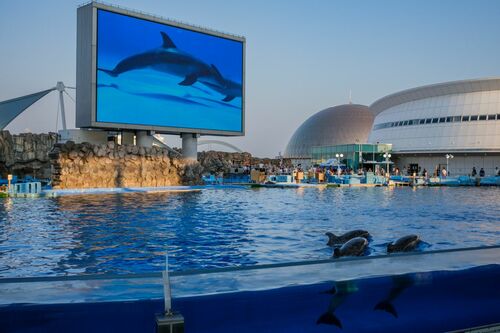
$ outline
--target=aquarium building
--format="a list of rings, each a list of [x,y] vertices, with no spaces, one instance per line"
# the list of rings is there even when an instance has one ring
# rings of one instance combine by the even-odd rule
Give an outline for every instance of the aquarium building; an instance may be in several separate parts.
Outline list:
[[[346,104],[325,109],[316,113],[309,118],[301,125],[296,130],[289,141],[284,153],[284,158],[290,158],[294,165],[302,164],[302,166],[307,166],[311,164],[313,147],[322,147],[339,145],[367,143],[368,137],[373,124],[374,116],[367,106],[356,104]],[[315,159],[317,160],[320,153],[318,152]],[[325,151],[332,151],[330,148]],[[326,155],[322,154],[327,159]]]
[[[482,167],[487,175],[495,174],[500,166],[500,78],[480,79],[449,82],[423,86],[402,91],[383,97],[372,104],[370,108],[375,118],[368,142],[374,143],[383,142],[392,144],[394,162],[402,170],[406,168],[412,172],[421,172],[425,168],[431,174],[437,169],[448,168],[451,174],[460,175],[471,173],[473,166],[479,172]]]

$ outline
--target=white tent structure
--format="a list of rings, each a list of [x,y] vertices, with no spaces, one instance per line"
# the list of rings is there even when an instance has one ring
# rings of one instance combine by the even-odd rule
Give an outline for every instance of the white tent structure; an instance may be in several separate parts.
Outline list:
[[[56,86],[52,88],[31,94],[0,102],[0,130],[2,130],[18,116],[36,102],[51,92],[57,90],[59,93],[59,100],[63,130],[67,129],[63,94],[65,93],[68,97],[73,98],[66,92],[66,88],[75,89],[74,87],[66,87],[63,82],[57,82]]]

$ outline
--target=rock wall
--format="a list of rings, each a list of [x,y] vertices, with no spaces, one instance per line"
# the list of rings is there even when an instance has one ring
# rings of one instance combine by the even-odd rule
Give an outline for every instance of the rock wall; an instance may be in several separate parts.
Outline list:
[[[39,134],[26,133],[15,135],[11,135],[9,131],[0,131],[0,173],[2,178],[6,178],[7,174],[13,174],[23,178],[26,174],[40,178],[49,178],[51,175],[51,167],[48,155],[54,145],[57,141],[57,133]]]
[[[258,158],[254,157],[249,153],[234,153],[214,151],[200,152],[198,156],[199,163],[186,163],[176,155],[170,153],[165,149],[155,147],[148,149],[132,146],[121,146],[110,143],[105,145],[77,144],[70,142],[63,144],[57,144],[58,137],[56,133],[40,134],[25,133],[12,136],[8,131],[0,131],[0,176],[5,179],[9,173],[22,178],[28,175],[40,178],[52,178],[52,184],[57,188],[121,187],[152,186],[159,186],[189,184],[199,184],[202,173],[228,173],[231,167],[240,166],[257,166],[261,164],[268,166],[277,166],[281,163],[278,159]],[[283,164],[288,164],[286,159]]]
[[[56,144],[49,155],[53,169],[52,178],[52,187],[60,189],[71,188],[122,187],[152,187],[176,185],[191,185],[200,184],[202,168],[198,163],[190,163],[170,155],[168,151],[159,147],[147,148],[130,145],[116,145],[112,142],[100,145],[95,145],[88,143],[76,144],[69,141],[64,144]]]
[[[241,153],[233,152],[235,153],[215,151],[198,152],[198,160],[202,167],[204,173],[220,173],[218,172],[228,173],[231,167],[244,166],[257,166],[260,164],[267,166],[279,167],[281,162],[283,167],[291,167],[292,165],[289,159],[278,160],[280,159],[260,158],[254,157],[249,153],[245,152]]]

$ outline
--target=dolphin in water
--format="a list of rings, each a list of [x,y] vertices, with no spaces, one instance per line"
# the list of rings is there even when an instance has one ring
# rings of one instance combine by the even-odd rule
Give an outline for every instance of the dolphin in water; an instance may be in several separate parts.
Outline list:
[[[335,248],[333,255],[336,259],[343,256],[361,256],[365,253],[368,243],[367,239],[362,237],[355,237],[347,242],[339,248]]]
[[[418,235],[408,235],[403,237],[402,237],[397,240],[393,243],[389,243],[387,246],[387,251],[388,253],[399,252],[407,252],[415,250],[418,245],[419,245],[421,241]]]
[[[327,311],[320,315],[315,324],[320,324],[333,325],[342,328],[342,323],[335,313],[335,311],[346,299],[349,295],[358,291],[358,287],[354,281],[350,280],[351,281],[343,281],[337,282],[335,286],[330,290],[321,293],[325,294],[329,294],[333,295],[330,301]]]
[[[398,276],[393,276],[393,285],[386,298],[375,305],[374,310],[381,310],[386,312],[392,315],[396,318],[398,318],[398,313],[396,309],[393,304],[393,301],[397,299],[403,291],[411,287],[415,284],[414,278],[409,275],[400,275]]]
[[[352,230],[342,235],[338,236],[330,232],[326,232],[325,234],[329,239],[327,243],[328,246],[342,245],[348,241],[356,237],[363,237],[367,239],[371,237],[368,231],[364,230]]]
[[[151,68],[158,71],[183,78],[179,85],[186,86],[190,86],[197,82],[199,82],[227,96],[222,100],[228,102],[237,96],[235,89],[238,84],[224,78],[214,64],[209,65],[186,52],[179,50],[170,38],[165,32],[160,32],[163,42],[161,47],[130,56],[120,61],[112,70],[101,68],[97,69],[114,77],[129,71],[147,68]],[[241,97],[241,89],[239,94]]]

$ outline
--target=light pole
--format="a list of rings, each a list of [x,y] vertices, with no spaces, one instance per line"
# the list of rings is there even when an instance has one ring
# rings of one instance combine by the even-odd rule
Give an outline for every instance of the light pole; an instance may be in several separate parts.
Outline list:
[[[390,154],[386,152],[387,153],[384,153],[383,157],[385,158],[386,162],[387,169],[387,173],[388,177],[390,176],[389,171],[389,160],[391,156],[391,154]]]
[[[447,164],[446,167],[446,172],[448,176],[449,172],[449,168],[448,167],[449,163],[449,159],[451,159],[455,157],[451,154],[447,154],[445,155]]]
[[[335,156],[336,156],[337,162],[337,173],[340,177],[340,162],[339,158],[343,158],[344,155],[342,153],[340,154],[337,153]]]

